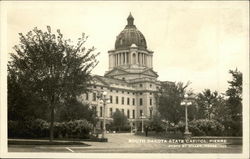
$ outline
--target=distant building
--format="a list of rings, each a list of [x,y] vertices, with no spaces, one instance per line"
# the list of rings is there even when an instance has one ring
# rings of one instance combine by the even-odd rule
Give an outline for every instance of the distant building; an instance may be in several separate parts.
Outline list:
[[[105,117],[108,124],[112,119],[112,114],[118,109],[126,115],[130,123],[134,128],[141,127],[141,116],[144,115],[146,119],[144,120],[150,119],[156,111],[156,107],[155,94],[161,85],[161,82],[157,80],[158,74],[153,69],[153,56],[154,52],[149,50],[144,35],[138,30],[134,24],[134,19],[131,13],[127,19],[127,24],[121,33],[117,36],[114,49],[108,51],[109,61],[109,70],[105,72],[105,76],[94,76],[94,84],[90,93],[83,95],[82,100],[84,101],[88,101],[96,106],[97,115],[100,120],[98,125],[102,127],[104,112],[103,103],[100,103],[97,97],[99,93],[106,91],[107,95],[110,99],[110,103],[108,103],[105,109]]]

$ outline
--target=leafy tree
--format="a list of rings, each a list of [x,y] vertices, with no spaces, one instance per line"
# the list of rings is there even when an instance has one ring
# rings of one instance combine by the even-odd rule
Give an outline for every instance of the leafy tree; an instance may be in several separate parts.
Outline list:
[[[159,91],[159,95],[156,97],[158,101],[158,109],[162,118],[172,123],[177,124],[184,116],[184,110],[183,106],[180,105],[181,101],[184,99],[184,95],[186,91],[186,89],[190,83],[187,83],[185,86],[183,83],[179,82],[180,83],[174,84],[162,83],[161,87]]]
[[[112,118],[113,116],[113,121],[112,125],[120,131],[122,127],[123,128],[126,127],[128,123],[127,117],[119,110],[118,110],[113,114]]]
[[[79,120],[85,119],[92,123],[94,122],[93,116],[94,112],[94,111],[90,106],[89,104],[80,102],[77,100],[73,98],[72,98],[61,105],[56,111],[56,112],[58,119],[56,120],[60,121],[64,121]]]
[[[199,119],[209,119],[209,120],[213,118],[216,109],[214,108],[218,107],[219,104],[221,104],[221,98],[222,98],[218,93],[217,91],[212,92],[210,89],[205,89],[203,92],[198,94],[197,97],[196,101],[198,105],[198,114],[197,114]]]
[[[164,124],[159,113],[155,113],[152,117],[150,121],[149,122],[149,127],[153,130],[157,132],[159,132],[164,131],[165,127],[164,128]]]
[[[242,135],[242,73],[236,69],[237,70],[229,70],[229,72],[232,76],[232,80],[227,82],[229,83],[229,87],[227,91],[226,92],[226,96],[228,97],[227,102],[227,104],[231,118],[231,125],[230,129],[232,129],[233,136],[234,135]]]
[[[57,34],[52,33],[50,27],[48,26],[45,32],[36,28],[24,35],[20,32],[20,41],[19,45],[14,46],[15,53],[11,53],[11,60],[8,65],[8,71],[10,75],[9,77],[13,79],[18,85],[19,89],[24,90],[27,95],[31,94],[37,97],[47,105],[50,111],[50,142],[53,138],[54,116],[55,108],[62,103],[72,98],[76,98],[79,94],[86,92],[91,80],[90,72],[97,64],[96,57],[98,54],[93,53],[94,48],[89,49],[87,50],[83,45],[87,38],[84,34],[78,40],[77,44],[74,46],[70,40],[64,40],[60,30],[57,30]],[[14,91],[10,91],[10,93],[14,93]]]

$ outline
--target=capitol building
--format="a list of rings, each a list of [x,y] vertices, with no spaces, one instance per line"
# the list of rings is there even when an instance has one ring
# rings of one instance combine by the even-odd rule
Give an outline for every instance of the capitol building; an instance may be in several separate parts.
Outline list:
[[[141,120],[149,120],[157,110],[155,94],[161,86],[162,81],[157,81],[158,75],[153,69],[153,58],[154,52],[148,49],[146,40],[143,34],[139,31],[134,23],[134,19],[130,12],[130,14],[127,19],[127,24],[125,27],[116,38],[114,49],[108,51],[109,61],[109,66],[108,71],[105,72],[104,76],[94,75],[94,82],[90,92],[82,96],[82,101],[90,103],[95,107],[97,113],[98,123],[97,127],[102,128],[104,120],[106,124],[110,123],[112,120],[112,116],[115,111],[119,110],[126,115],[131,127],[136,128],[141,128]],[[97,97],[104,92],[109,100],[105,104]],[[164,81],[170,84],[173,82]]]

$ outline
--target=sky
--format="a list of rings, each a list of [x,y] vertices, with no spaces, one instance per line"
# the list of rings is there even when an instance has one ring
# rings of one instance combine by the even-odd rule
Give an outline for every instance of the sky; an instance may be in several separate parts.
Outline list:
[[[94,46],[100,54],[98,58],[99,63],[93,71],[93,74],[103,75],[108,69],[108,50],[114,49],[116,37],[124,28],[127,22],[126,20],[130,11],[135,19],[134,23],[146,38],[148,49],[154,51],[153,62],[153,68],[159,75],[158,80],[164,81],[183,82],[191,81],[189,88],[195,92],[199,92],[205,89],[209,89],[222,93],[226,91],[228,87],[227,81],[231,80],[231,75],[228,73],[229,69],[234,69],[238,68],[243,74],[243,79],[248,66],[249,38],[249,21],[248,1],[230,1],[226,2],[220,1],[207,2],[197,1],[160,1],[156,2],[150,1],[112,1],[102,2],[81,1],[69,2],[65,1],[55,2],[43,1],[35,2],[29,1],[16,2],[3,2],[4,10],[6,13],[7,49],[8,53],[13,52],[12,47],[19,42],[18,33],[26,33],[36,27],[45,30],[48,24],[55,33],[58,28],[63,33],[64,37],[76,42],[83,32],[89,36],[86,45],[88,47]]]

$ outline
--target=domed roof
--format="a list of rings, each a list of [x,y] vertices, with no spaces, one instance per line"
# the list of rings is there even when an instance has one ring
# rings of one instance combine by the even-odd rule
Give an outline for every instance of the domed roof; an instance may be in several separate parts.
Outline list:
[[[140,48],[142,49],[146,49],[147,47],[146,41],[144,36],[136,27],[133,23],[134,19],[130,12],[129,18],[128,16],[127,21],[128,23],[122,32],[117,36],[115,44],[115,49],[127,49],[133,44],[134,44]]]

